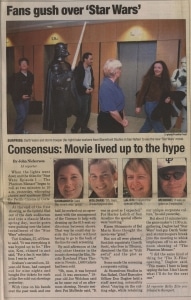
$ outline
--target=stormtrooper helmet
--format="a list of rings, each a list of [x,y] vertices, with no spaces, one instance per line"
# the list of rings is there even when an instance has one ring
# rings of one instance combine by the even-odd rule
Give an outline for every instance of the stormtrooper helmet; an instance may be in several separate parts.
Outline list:
[[[183,57],[181,60],[181,69],[183,69],[186,73],[186,57]]]

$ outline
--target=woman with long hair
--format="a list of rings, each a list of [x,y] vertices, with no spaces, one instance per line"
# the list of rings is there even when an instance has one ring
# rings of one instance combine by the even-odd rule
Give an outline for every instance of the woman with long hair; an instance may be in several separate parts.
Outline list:
[[[54,167],[54,198],[75,199],[79,198],[83,198],[83,161],[80,159],[60,159],[55,162]]]
[[[152,164],[151,159],[145,158],[130,158],[126,163],[123,170],[124,188],[124,197],[139,198],[145,198],[152,197]]]
[[[169,96],[171,88],[171,84],[169,72],[167,66],[164,61],[158,60],[153,63],[143,78],[142,85],[140,90],[137,94],[136,109],[136,113],[140,113],[143,103],[146,115],[146,119],[144,123],[139,132],[144,133],[154,130],[154,132],[159,133],[165,132],[164,126],[160,118],[158,119],[152,119],[152,112],[157,109],[158,104],[163,102],[163,111],[169,108],[169,104],[171,100]]]

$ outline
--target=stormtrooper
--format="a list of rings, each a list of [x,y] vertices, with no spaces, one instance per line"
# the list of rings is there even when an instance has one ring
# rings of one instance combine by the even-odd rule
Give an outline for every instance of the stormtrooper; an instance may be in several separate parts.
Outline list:
[[[180,68],[179,69],[175,69],[172,75],[171,80],[172,85],[175,89],[176,91],[180,91],[185,93],[185,97],[179,102],[175,102],[174,101],[173,106],[177,114],[177,116],[171,117],[171,127],[172,129],[175,125],[178,117],[181,115],[182,119],[181,128],[181,132],[187,132],[187,99],[186,95],[187,89],[187,80],[186,61],[186,57],[183,57],[181,60]]]

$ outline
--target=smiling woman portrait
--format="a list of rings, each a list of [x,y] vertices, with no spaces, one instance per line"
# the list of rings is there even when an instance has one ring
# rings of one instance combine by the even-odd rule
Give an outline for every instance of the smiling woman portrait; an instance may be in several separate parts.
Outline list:
[[[60,159],[55,162],[54,169],[54,198],[75,199],[79,198],[83,198],[83,161],[80,159]]]
[[[145,158],[130,158],[126,163],[123,170],[124,186],[124,190],[123,197],[140,198],[148,198],[152,197],[152,164],[151,159]]]

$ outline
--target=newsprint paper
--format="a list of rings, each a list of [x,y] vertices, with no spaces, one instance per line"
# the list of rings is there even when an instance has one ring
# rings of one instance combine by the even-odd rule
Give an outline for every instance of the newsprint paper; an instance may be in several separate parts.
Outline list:
[[[143,1],[95,1],[5,1],[1,2],[1,131],[0,240],[0,299],[141,299],[191,299],[191,227],[190,100],[190,0]],[[84,52],[90,52],[93,63],[88,70],[93,70],[94,82],[87,91],[92,99],[88,128],[76,130],[72,127],[78,115],[63,111],[63,120],[67,116],[67,125],[64,133],[43,127],[48,99],[47,93],[53,97],[53,104],[58,100],[62,92],[70,93],[75,76],[75,69]],[[125,100],[124,113],[129,125],[124,123],[124,132],[113,131],[98,131],[97,117],[102,109],[99,90],[103,79],[103,67],[106,61],[111,58],[119,60],[122,64],[121,71],[111,72],[112,76],[119,75],[115,85],[122,89]],[[147,99],[140,114],[136,105],[136,94],[141,88],[143,77],[153,63],[153,68],[166,69],[160,61],[164,61],[169,71],[171,90],[170,102],[163,102],[163,117],[154,121],[144,109],[156,99]],[[16,132],[22,107],[10,97],[13,86],[19,89],[19,83],[10,85],[10,74],[19,72],[18,59],[22,57],[28,58],[32,83],[32,95],[30,99],[39,111],[28,112],[24,132]],[[60,60],[51,68],[56,68],[60,86],[53,92],[47,91],[48,69],[55,54],[61,49],[70,53],[66,58],[72,67],[70,72],[59,68]],[[70,82],[66,90],[59,76],[68,72]],[[153,127],[140,132],[150,122],[159,124],[165,130],[161,131]],[[55,125],[63,108],[58,109],[56,117],[53,105],[50,112],[54,117]],[[117,110],[112,109],[103,114],[112,117]],[[169,80],[155,73],[154,78]],[[107,91],[102,91],[107,99]],[[104,126],[109,124],[103,119]],[[152,92],[157,95],[155,87]]]

